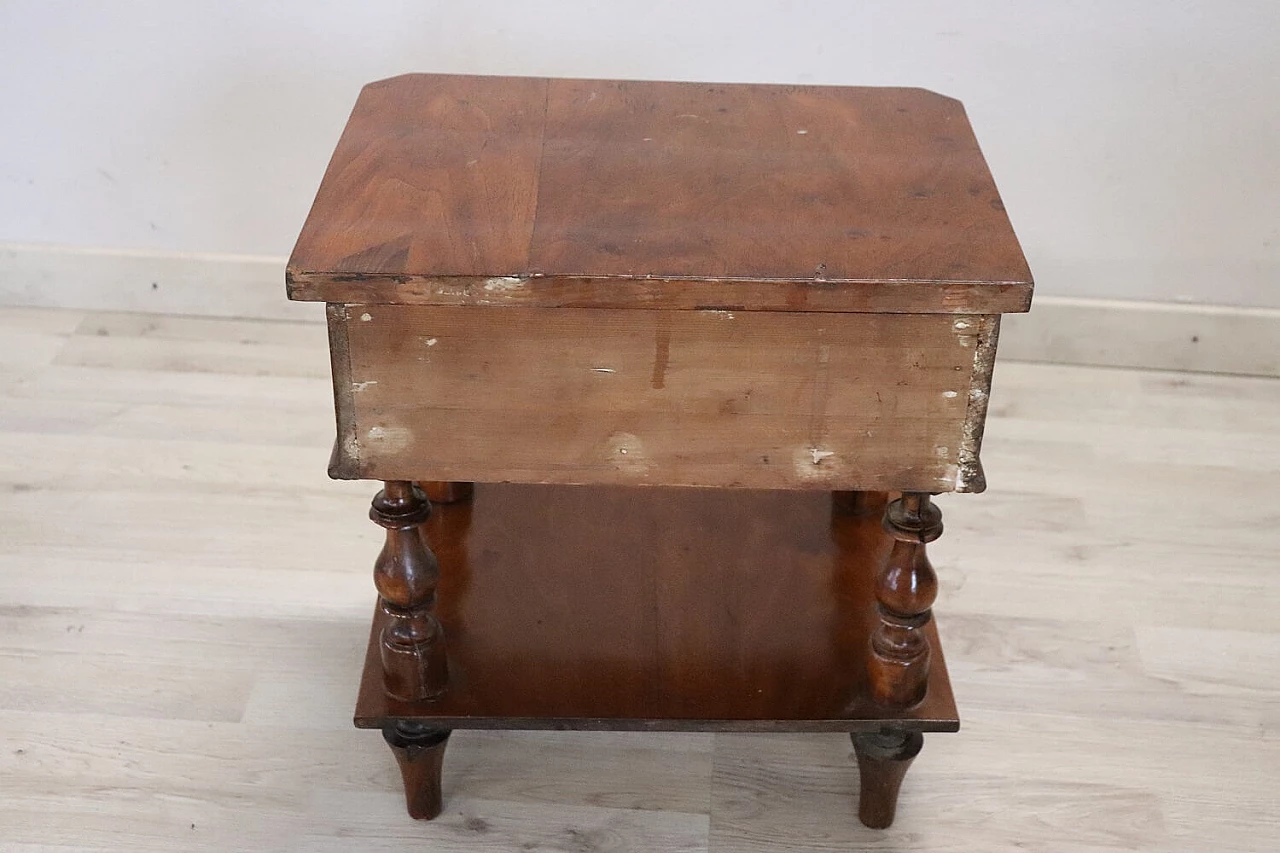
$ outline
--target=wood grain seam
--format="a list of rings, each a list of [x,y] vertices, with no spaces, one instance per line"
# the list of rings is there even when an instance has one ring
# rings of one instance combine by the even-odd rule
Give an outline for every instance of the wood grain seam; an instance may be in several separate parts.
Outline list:
[[[539,135],[539,152],[533,178],[535,189],[533,209],[530,215],[530,223],[526,248],[524,268],[529,269],[532,263],[534,241],[537,231],[538,217],[543,189],[541,177],[544,162],[547,137],[547,126],[549,118],[550,92],[552,80],[547,78],[544,82],[544,106],[542,120]],[[519,278],[525,278],[525,275],[518,275]],[[486,280],[493,276],[485,276]]]

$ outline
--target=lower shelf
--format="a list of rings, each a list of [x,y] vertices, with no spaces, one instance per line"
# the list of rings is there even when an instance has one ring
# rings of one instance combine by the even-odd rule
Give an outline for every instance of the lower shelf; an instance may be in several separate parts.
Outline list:
[[[922,704],[906,712],[886,712],[868,699],[864,662],[874,615],[873,581],[892,543],[880,526],[880,512],[853,516],[834,509],[830,493],[810,492],[477,484],[472,501],[435,507],[425,532],[442,566],[436,611],[444,627],[451,675],[447,691],[434,701],[402,702],[385,696],[376,641],[383,617],[375,616],[355,717],[357,727],[380,728],[387,719],[415,720],[440,728],[720,731],[869,731],[891,721],[898,730],[955,731],[960,726],[936,630],[927,628],[933,651],[928,694]]]

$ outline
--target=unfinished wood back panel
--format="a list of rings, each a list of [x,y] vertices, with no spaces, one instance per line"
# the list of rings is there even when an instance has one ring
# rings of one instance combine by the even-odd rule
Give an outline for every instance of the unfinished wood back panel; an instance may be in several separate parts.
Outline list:
[[[687,485],[725,487],[951,491],[957,486],[972,384],[990,379],[977,371],[981,318],[940,315],[804,314],[698,311],[487,309],[426,306],[333,305],[330,316],[340,436],[331,473],[334,477],[495,482]]]

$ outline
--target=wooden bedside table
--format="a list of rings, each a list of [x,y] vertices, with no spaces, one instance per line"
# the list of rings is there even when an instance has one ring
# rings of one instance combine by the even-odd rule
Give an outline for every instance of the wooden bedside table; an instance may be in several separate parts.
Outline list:
[[[959,722],[930,611],[937,583],[924,549],[943,529],[932,494],[984,489],[979,453],[1000,315],[1029,308],[1032,278],[959,102],[922,90],[409,75],[367,85],[359,97],[287,268],[290,298],[327,302],[338,431],[330,476],[386,481],[370,512],[387,537],[374,569],[379,598],[356,713],[357,726],[382,729],[402,768],[410,814],[431,818],[441,810],[440,768],[450,731],[469,728],[851,732],[861,774],[860,818],[878,828],[892,822],[899,784],[926,731],[956,731]]]

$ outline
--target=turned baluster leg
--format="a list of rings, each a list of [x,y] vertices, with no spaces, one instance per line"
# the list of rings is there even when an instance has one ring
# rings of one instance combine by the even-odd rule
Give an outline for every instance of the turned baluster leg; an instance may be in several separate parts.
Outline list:
[[[430,699],[442,693],[447,683],[447,670],[441,626],[432,612],[439,572],[437,561],[424,540],[421,527],[430,514],[430,504],[420,489],[408,481],[386,481],[384,489],[373,499],[370,518],[386,529],[386,542],[375,563],[374,575],[382,610],[389,618],[381,633],[380,654],[384,672],[384,687],[389,696],[402,700]]]
[[[894,820],[900,786],[911,763],[922,748],[923,736],[918,732],[898,732],[887,730],[879,732],[851,734],[860,776],[859,819],[870,828],[881,829],[889,827]]]
[[[383,729],[383,736],[395,755],[403,781],[408,812],[412,818],[429,820],[439,815],[442,809],[442,764],[451,730],[434,729],[412,721],[399,720],[387,723]]]
[[[927,493],[907,493],[886,506],[884,527],[895,541],[888,560],[877,579],[876,593],[879,622],[873,629],[868,667],[872,697],[882,705],[894,708],[910,708],[920,703],[925,696],[930,662],[929,644],[924,629],[931,618],[931,608],[937,593],[937,578],[926,554],[926,543],[936,540],[942,532],[941,514]]]
[[[868,668],[871,693],[876,702],[890,709],[907,709],[919,704],[927,693],[931,651],[925,629],[931,618],[931,608],[937,594],[937,579],[926,553],[926,543],[936,540],[942,532],[941,514],[927,493],[906,493],[886,506],[883,527],[895,539],[890,555],[876,582],[878,621],[872,632]],[[859,817],[867,827],[886,828],[893,822],[900,785],[911,763],[922,747],[924,737],[918,732],[897,731],[889,728],[873,733],[854,733],[852,737],[861,777]]]

